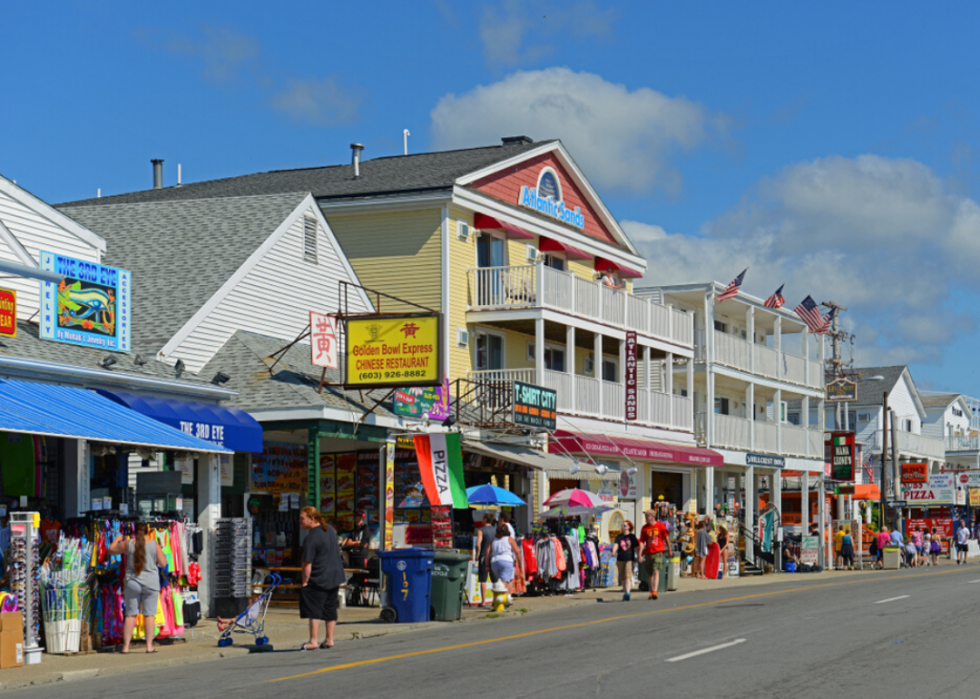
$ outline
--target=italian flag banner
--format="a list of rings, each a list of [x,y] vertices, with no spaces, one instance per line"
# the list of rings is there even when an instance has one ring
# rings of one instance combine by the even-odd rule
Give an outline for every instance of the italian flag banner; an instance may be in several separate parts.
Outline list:
[[[465,509],[469,507],[464,484],[460,435],[456,433],[443,434],[415,435],[414,440],[422,483],[431,506],[452,506],[457,509]]]

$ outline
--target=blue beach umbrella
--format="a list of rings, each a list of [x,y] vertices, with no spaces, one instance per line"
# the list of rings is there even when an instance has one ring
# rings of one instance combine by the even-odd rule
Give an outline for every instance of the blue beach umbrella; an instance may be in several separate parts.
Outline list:
[[[468,488],[466,492],[469,504],[474,505],[521,506],[527,504],[508,490],[488,484]]]

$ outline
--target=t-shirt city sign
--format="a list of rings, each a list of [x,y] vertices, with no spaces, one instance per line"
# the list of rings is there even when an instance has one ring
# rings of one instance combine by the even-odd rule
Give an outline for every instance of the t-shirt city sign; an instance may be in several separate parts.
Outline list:
[[[580,229],[584,228],[584,217],[579,206],[574,209],[567,208],[563,200],[560,182],[554,170],[547,166],[540,171],[536,188],[521,187],[518,201],[519,205],[532,209],[562,222],[570,224]]]

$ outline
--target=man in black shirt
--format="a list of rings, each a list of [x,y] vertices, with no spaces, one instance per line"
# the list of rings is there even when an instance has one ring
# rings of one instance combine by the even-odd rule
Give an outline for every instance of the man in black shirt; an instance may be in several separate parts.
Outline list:
[[[353,530],[347,537],[343,543],[344,550],[348,551],[349,562],[351,568],[365,568],[367,559],[370,549],[370,531],[367,525],[366,514],[363,510],[358,510],[355,514],[355,526]]]
[[[307,506],[300,511],[299,521],[301,528],[307,531],[302,554],[302,585],[300,591],[300,617],[309,621],[310,639],[299,650],[310,651],[320,648],[327,649],[334,647],[334,634],[337,618],[337,603],[339,588],[346,580],[337,534],[333,527],[326,523],[315,507]],[[321,644],[317,643],[320,620],[326,621],[326,640]]]

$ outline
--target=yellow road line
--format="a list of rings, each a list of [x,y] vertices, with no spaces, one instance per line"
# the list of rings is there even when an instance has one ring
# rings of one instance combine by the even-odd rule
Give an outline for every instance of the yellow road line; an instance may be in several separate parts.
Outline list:
[[[345,663],[295,675],[270,680],[266,682],[280,682],[314,676],[320,674],[391,661],[462,649],[524,638],[542,634],[601,624],[627,619],[718,605],[762,597],[809,591],[823,588],[899,579],[905,579],[965,572],[969,569],[954,569],[947,571],[907,575],[900,575],[881,578],[870,576],[855,580],[827,583],[783,590],[758,593],[709,602],[706,602],[611,617],[533,631],[502,637],[487,639],[449,646]]]

